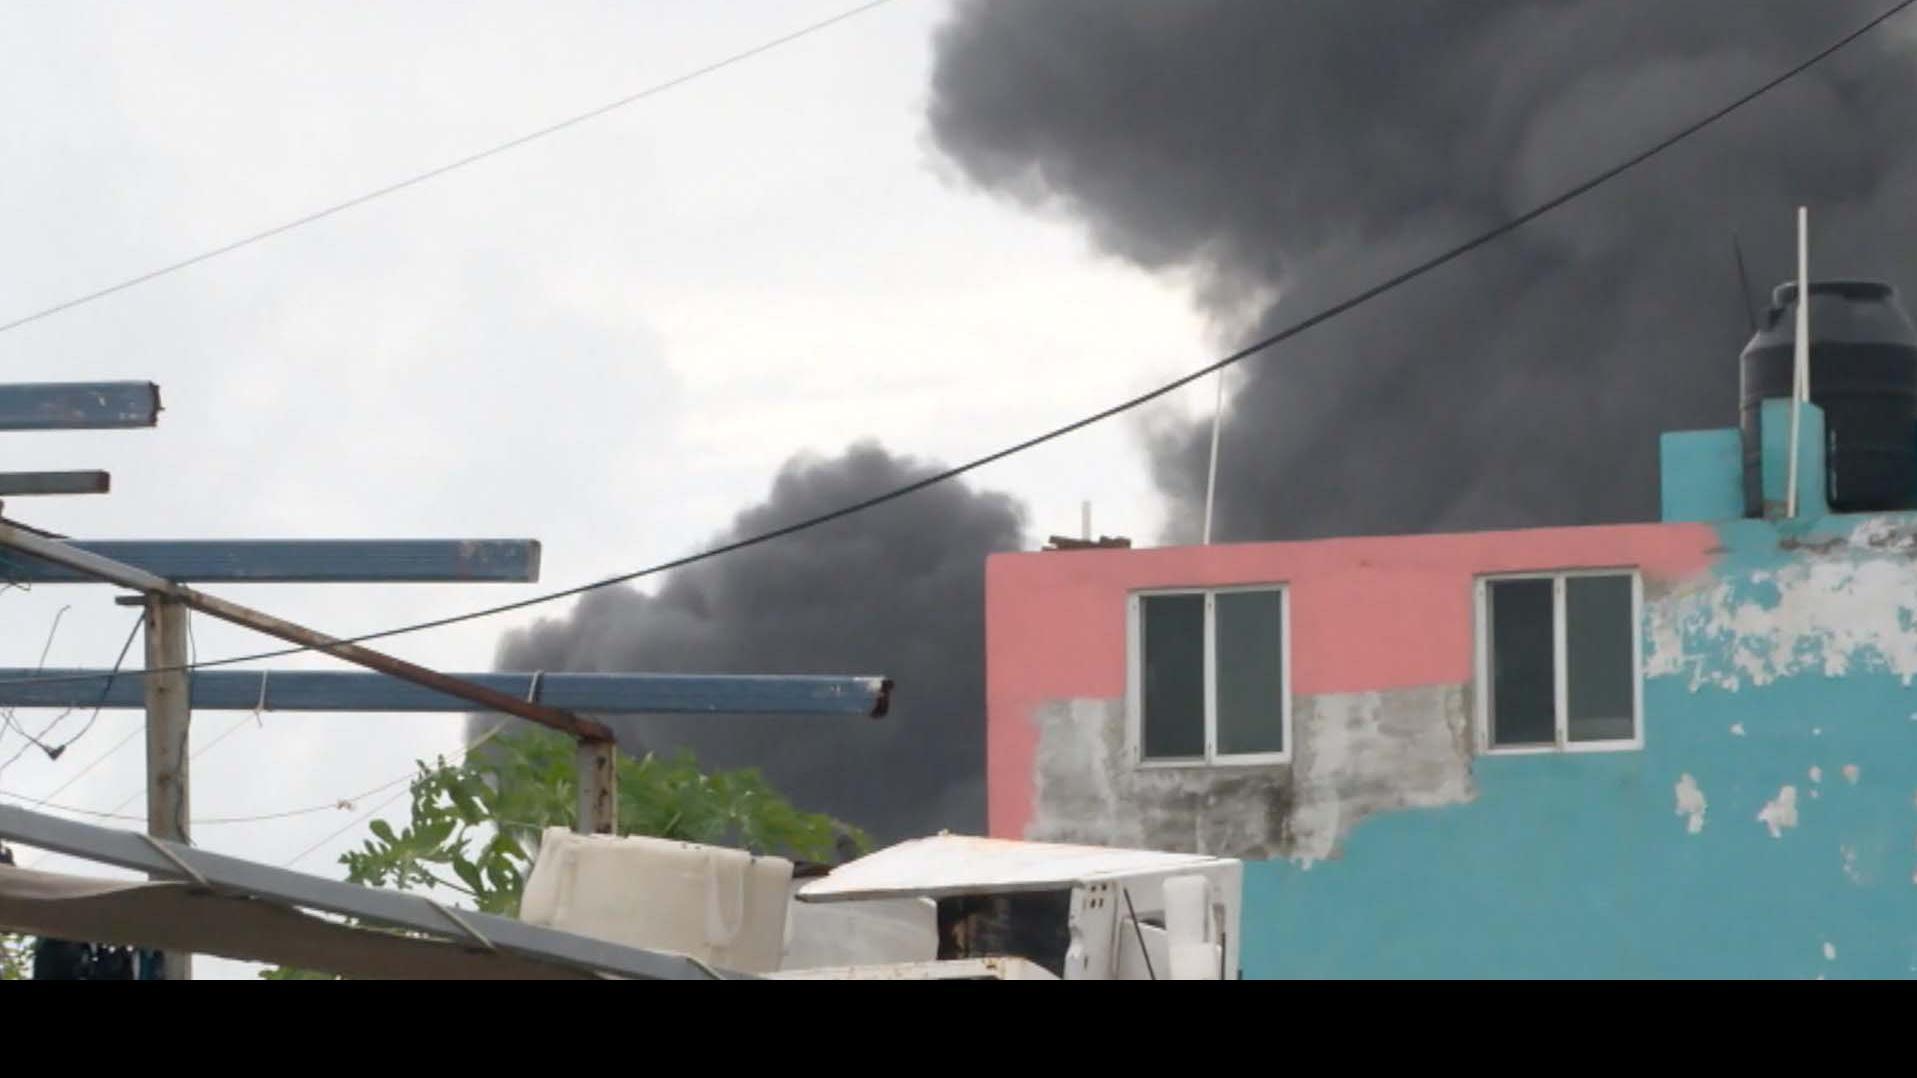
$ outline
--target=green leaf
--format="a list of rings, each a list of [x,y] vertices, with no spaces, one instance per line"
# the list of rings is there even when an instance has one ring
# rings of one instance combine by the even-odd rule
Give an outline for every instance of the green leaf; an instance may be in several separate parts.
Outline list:
[[[452,861],[453,870],[475,895],[483,894],[486,889],[480,870],[474,863],[462,857],[455,857]]]

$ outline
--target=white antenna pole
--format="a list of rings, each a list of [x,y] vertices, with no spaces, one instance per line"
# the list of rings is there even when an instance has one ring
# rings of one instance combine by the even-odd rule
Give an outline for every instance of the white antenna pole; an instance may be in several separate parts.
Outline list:
[[[1215,405],[1211,441],[1203,529],[1203,545],[1211,545],[1212,527],[1222,418],[1223,386],[1227,368],[1222,368],[1217,372]]]
[[[1088,542],[1092,539],[1091,528],[1091,503],[1088,499],[1081,503],[1081,538]]]
[[[1798,484],[1801,404],[1809,398],[1809,325],[1810,283],[1808,279],[1808,210],[1800,205],[1798,209],[1798,280],[1795,328],[1794,371],[1787,476],[1787,517],[1796,518],[1798,510]]]

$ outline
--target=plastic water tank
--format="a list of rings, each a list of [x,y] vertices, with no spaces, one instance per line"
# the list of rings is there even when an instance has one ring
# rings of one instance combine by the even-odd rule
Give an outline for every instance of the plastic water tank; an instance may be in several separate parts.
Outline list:
[[[1824,411],[1827,443],[1827,498],[1833,510],[1843,513],[1917,509],[1917,333],[1891,285],[1872,281],[1813,281],[1810,288],[1810,400]],[[1793,387],[1797,285],[1778,285],[1764,323],[1742,353],[1740,403],[1746,516],[1762,515],[1761,444],[1758,423],[1763,399],[1789,398]]]
[[[691,956],[719,968],[746,973],[769,973],[779,969],[784,947],[791,862],[775,857],[756,857],[741,850],[642,837],[587,836],[554,827],[543,834],[537,862],[524,890],[520,915],[522,921],[630,946]]]

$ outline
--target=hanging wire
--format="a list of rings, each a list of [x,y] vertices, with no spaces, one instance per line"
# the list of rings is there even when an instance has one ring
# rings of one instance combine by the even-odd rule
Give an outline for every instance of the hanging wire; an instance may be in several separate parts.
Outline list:
[[[58,760],[63,753],[87,734],[96,723],[140,628],[143,618],[136,617],[127,637],[102,687],[100,695],[86,723],[71,737],[57,746],[48,747],[41,739],[73,712],[73,707],[64,710],[44,727],[38,737],[29,734],[16,722],[14,727],[28,737],[32,745],[40,747],[51,760]],[[23,746],[4,764],[0,764],[0,776],[25,753],[27,746]]]

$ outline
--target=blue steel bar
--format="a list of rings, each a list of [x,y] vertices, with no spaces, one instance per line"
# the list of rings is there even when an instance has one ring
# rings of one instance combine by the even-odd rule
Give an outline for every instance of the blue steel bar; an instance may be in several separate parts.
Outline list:
[[[517,698],[572,712],[608,714],[751,714],[883,716],[889,706],[891,682],[879,676],[746,676],[586,673],[485,673],[447,675]],[[201,670],[190,674],[190,703],[195,710],[251,711],[264,700],[266,710],[338,712],[466,712],[478,709],[470,702],[380,673],[349,671],[267,671]],[[0,668],[0,707],[141,708],[144,700],[141,677],[102,670]]]
[[[107,493],[110,487],[110,476],[106,471],[25,472],[0,473],[0,496],[33,496]]]
[[[272,583],[536,582],[539,578],[541,547],[536,540],[422,540],[315,540],[69,541],[69,545],[175,582]],[[16,550],[0,547],[0,580],[22,583],[84,583],[95,578]]]
[[[157,385],[147,382],[0,384],[0,430],[70,430],[154,427],[160,407]]]

